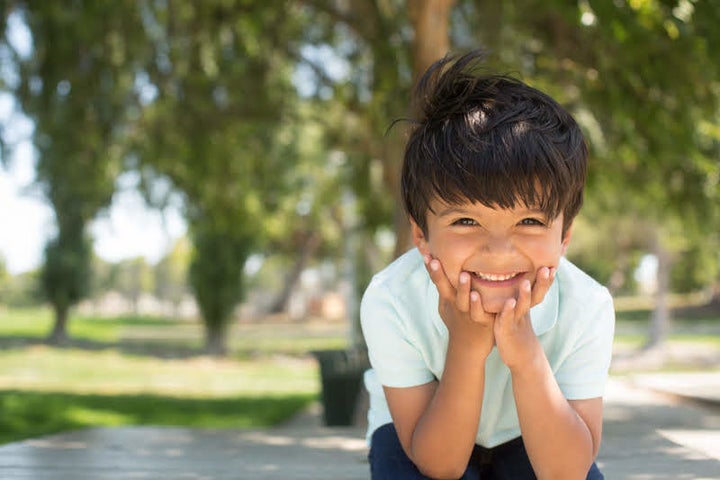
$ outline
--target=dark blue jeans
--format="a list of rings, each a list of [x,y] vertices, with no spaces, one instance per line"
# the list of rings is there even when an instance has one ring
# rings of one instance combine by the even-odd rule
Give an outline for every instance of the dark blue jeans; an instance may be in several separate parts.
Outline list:
[[[536,479],[521,437],[489,449],[476,445],[473,451],[466,471],[460,480],[527,480]],[[407,456],[402,448],[393,424],[386,424],[376,430],[372,436],[369,457],[372,480],[431,480],[422,474]],[[594,463],[587,475],[587,480],[604,480],[603,476]]]

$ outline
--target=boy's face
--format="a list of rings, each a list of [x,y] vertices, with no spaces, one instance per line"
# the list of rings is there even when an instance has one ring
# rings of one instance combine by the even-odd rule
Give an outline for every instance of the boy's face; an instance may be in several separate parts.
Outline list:
[[[471,273],[471,288],[480,294],[483,307],[487,312],[498,313],[508,298],[518,298],[520,280],[528,278],[533,286],[539,268],[544,267],[556,268],[560,258],[565,252],[570,238],[570,229],[562,236],[563,218],[562,212],[557,218],[547,220],[541,211],[526,207],[521,204],[511,209],[493,209],[480,204],[469,202],[452,206],[436,200],[431,203],[432,211],[427,211],[427,235],[425,235],[415,222],[411,222],[414,243],[423,255],[429,254],[440,261],[444,271],[452,285],[456,288],[461,271]]]

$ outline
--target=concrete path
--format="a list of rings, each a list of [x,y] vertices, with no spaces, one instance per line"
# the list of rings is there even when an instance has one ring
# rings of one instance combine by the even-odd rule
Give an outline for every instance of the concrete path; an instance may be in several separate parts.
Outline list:
[[[598,459],[599,465],[607,480],[673,480],[690,479],[697,480],[720,479],[720,372],[716,374],[695,375],[695,379],[715,389],[713,399],[716,403],[704,401],[702,405],[687,397],[681,398],[678,394],[684,385],[661,380],[664,374],[644,375],[642,379],[611,380],[606,391],[603,443]],[[654,386],[649,388],[651,380]]]
[[[260,430],[207,430],[145,427],[101,428],[72,432],[0,446],[0,480],[108,480],[131,479],[171,480],[279,479],[369,479],[363,428],[359,427],[331,428],[322,427],[318,406],[279,428]],[[613,377],[607,389],[603,448],[597,461],[608,480],[720,479],[720,372],[703,376],[666,378],[648,375],[620,380]],[[680,400],[677,391],[690,392],[694,388],[707,392],[710,399],[703,406]]]

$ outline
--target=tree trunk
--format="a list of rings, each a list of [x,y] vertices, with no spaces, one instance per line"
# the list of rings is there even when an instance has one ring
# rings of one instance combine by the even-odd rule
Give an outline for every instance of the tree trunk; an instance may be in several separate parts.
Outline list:
[[[416,81],[431,64],[445,56],[450,49],[449,28],[450,12],[457,0],[413,0],[407,3],[409,17],[415,33],[413,43],[413,77]],[[402,206],[402,200],[400,194],[400,173],[405,140],[404,136],[401,138],[395,137],[391,140],[386,153],[388,160],[385,161],[386,172],[385,177],[386,183],[392,191],[398,206],[396,210],[394,221],[396,240],[394,254],[395,258],[405,252],[411,245],[411,238],[409,224]],[[417,112],[410,112],[413,118]]]
[[[433,63],[447,54],[449,50],[449,24],[450,12],[457,0],[414,0],[408,3],[408,13],[415,33],[413,47],[414,75],[416,79]]]
[[[300,249],[300,253],[297,257],[294,265],[290,272],[286,277],[282,291],[274,301],[269,310],[270,313],[281,313],[286,311],[292,293],[304,269],[319,247],[322,239],[320,235],[316,232],[306,232]]]
[[[657,272],[657,288],[655,298],[655,305],[654,310],[651,316],[648,342],[645,348],[648,349],[658,347],[664,342],[670,327],[671,318],[668,302],[668,296],[670,284],[670,275],[671,269],[669,252],[663,247],[658,239],[656,238],[654,248],[658,263]]]
[[[225,334],[225,329],[223,326],[206,323],[206,341],[205,350],[208,355],[215,357],[225,357],[228,352],[226,335]]]
[[[55,346],[63,346],[69,344],[69,338],[67,331],[68,307],[54,305],[53,307],[55,314],[55,320],[52,331],[46,340],[46,343]]]

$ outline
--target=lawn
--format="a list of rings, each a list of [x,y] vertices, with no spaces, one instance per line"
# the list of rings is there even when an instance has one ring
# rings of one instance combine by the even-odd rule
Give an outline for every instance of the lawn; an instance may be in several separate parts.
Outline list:
[[[320,387],[317,363],[308,352],[312,350],[343,347],[345,328],[342,324],[306,324],[238,325],[231,331],[230,354],[225,360],[202,356],[202,328],[194,323],[157,318],[126,317],[113,319],[72,317],[69,328],[73,341],[68,348],[51,348],[41,342],[51,326],[51,313],[44,309],[0,312],[0,443],[61,431],[92,426],[133,425],[165,425],[242,428],[274,425],[293,416],[318,398]]]
[[[672,344],[686,344],[690,343],[716,347],[720,350],[720,311],[715,315],[708,314],[701,316],[685,316],[674,314],[667,337],[668,342]],[[635,309],[631,310],[620,310],[616,312],[616,321],[615,344],[627,347],[641,348],[648,338],[650,311],[642,309]]]

